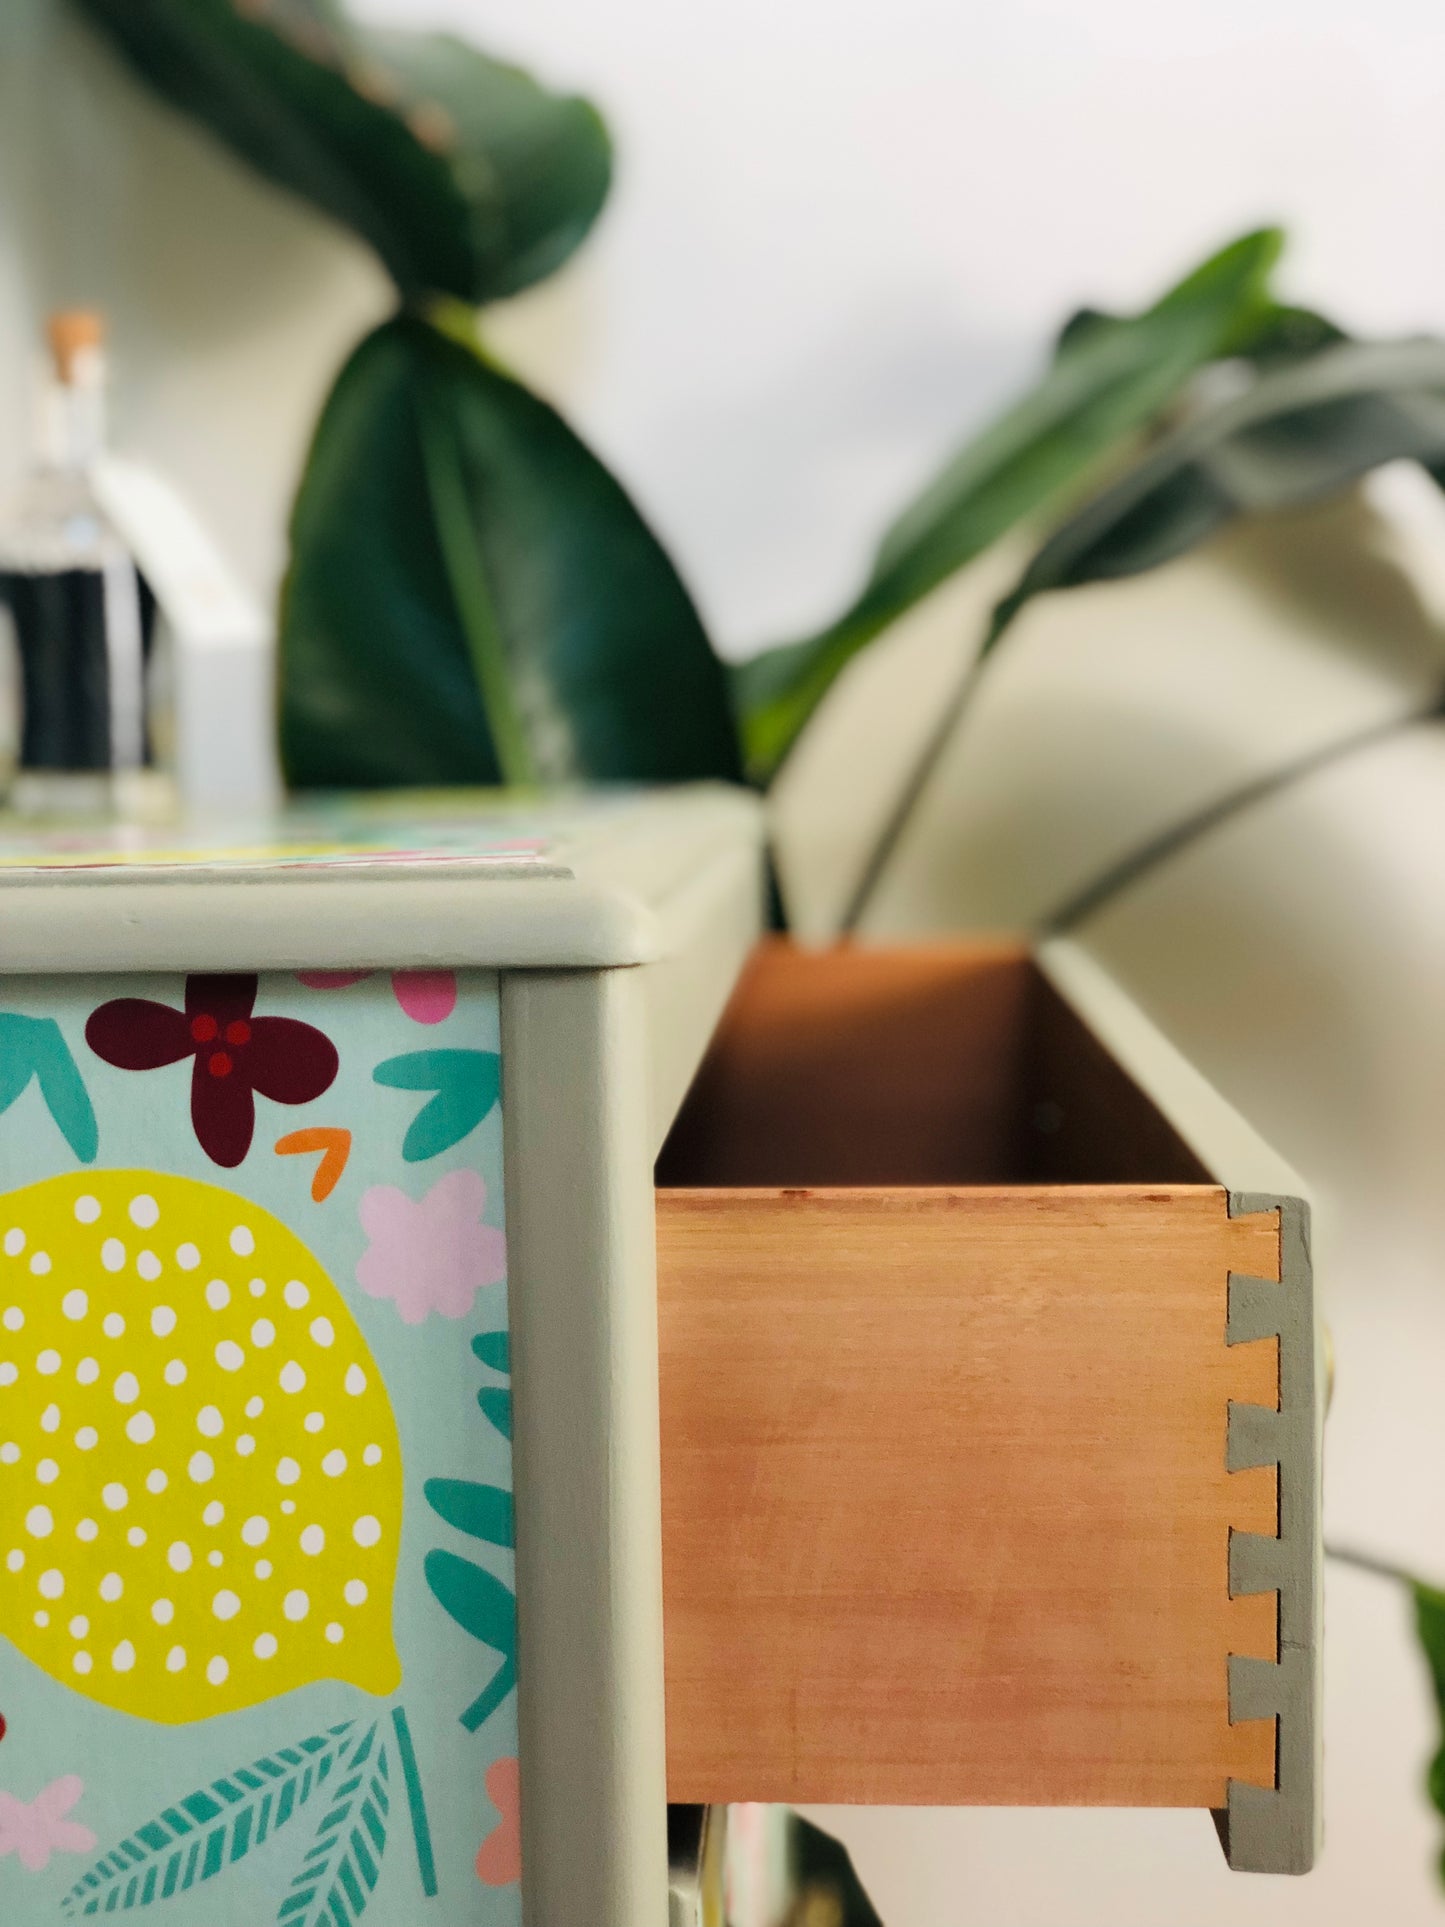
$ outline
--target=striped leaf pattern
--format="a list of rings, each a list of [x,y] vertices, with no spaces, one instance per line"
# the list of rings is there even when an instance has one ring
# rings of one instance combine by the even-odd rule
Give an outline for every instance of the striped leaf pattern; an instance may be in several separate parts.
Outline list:
[[[363,1915],[377,1883],[386,1842],[390,1809],[389,1770],[385,1746],[378,1741],[378,1726],[374,1724],[349,1754],[332,1796],[332,1803],[277,1915],[277,1927],[350,1927]]]
[[[82,1877],[62,1901],[63,1910],[73,1918],[131,1910],[187,1893],[260,1847],[291,1820],[332,1777],[348,1750],[353,1722],[348,1721],[276,1751],[179,1800],[121,1842]]]

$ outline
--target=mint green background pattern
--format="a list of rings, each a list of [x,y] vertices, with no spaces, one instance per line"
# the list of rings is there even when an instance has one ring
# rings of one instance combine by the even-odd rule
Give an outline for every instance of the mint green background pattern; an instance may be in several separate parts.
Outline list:
[[[432,1477],[472,1479],[512,1489],[510,1445],[478,1410],[479,1387],[504,1382],[472,1355],[472,1337],[507,1325],[505,1282],[481,1290],[468,1317],[405,1325],[392,1302],[367,1297],[354,1280],[366,1244],[356,1207],[369,1186],[389,1183],[420,1199],[449,1170],[476,1169],[487,1183],[486,1223],[503,1225],[502,1117],[500,1104],[461,1143],[423,1163],[403,1163],[401,1143],[426,1094],[377,1086],[373,1068],[398,1054],[441,1048],[500,1051],[498,992],[493,974],[460,972],[458,1006],[443,1023],[422,1026],[403,1014],[384,971],[345,989],[311,990],[287,973],[262,974],[255,1010],[316,1024],[339,1049],[340,1069],[332,1088],[308,1105],[282,1106],[258,1097],[256,1131],[248,1157],[231,1173],[212,1164],[194,1139],[189,1112],[191,1060],[143,1074],[112,1069],[87,1048],[83,1031],[89,1013],[110,997],[141,996],[183,1008],[183,977],[0,979],[0,1011],[58,1021],[96,1109],[100,1151],[88,1168],[71,1153],[35,1081],[0,1116],[0,1216],[5,1192],[63,1172],[137,1166],[221,1185],[273,1212],[310,1248],[347,1300],[386,1380],[403,1444],[406,1501],[393,1624],[405,1674],[398,1692],[376,1700],[352,1685],[315,1683],[253,1708],[184,1727],[156,1725],[100,1707],[56,1684],[0,1636],[0,1706],[9,1730],[0,1747],[0,1789],[26,1803],[60,1775],[79,1774],[85,1791],[71,1815],[98,1837],[94,1855],[55,1854],[44,1873],[28,1873],[13,1854],[0,1859],[0,1921],[7,1927],[55,1927],[64,1895],[99,1856],[170,1803],[257,1758],[349,1718],[391,1740],[390,1707],[405,1705],[417,1753],[436,1855],[439,1895],[424,1898],[394,1743],[388,1840],[364,1927],[520,1927],[520,1890],[483,1886],[473,1867],[479,1845],[499,1821],[482,1784],[489,1765],[518,1751],[514,1692],[474,1735],[458,1719],[491,1677],[498,1656],[451,1621],[426,1587],[422,1560],[435,1547],[474,1561],[513,1585],[512,1555],[457,1533],[425,1504],[422,1485]],[[323,1794],[262,1847],[191,1892],[113,1917],[149,1927],[271,1927],[325,1808]],[[336,1190],[319,1205],[310,1196],[317,1155],[276,1156],[276,1138],[309,1125],[345,1125],[354,1133],[350,1161]]]

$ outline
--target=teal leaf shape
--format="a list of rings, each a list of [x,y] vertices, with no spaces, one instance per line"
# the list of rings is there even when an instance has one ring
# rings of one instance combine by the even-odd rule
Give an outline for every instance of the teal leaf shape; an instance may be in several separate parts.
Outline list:
[[[348,1927],[363,1915],[379,1878],[390,1813],[389,1770],[385,1746],[377,1742],[378,1726],[373,1724],[348,1758],[331,1804],[277,1914],[278,1927]]]
[[[422,1162],[451,1149],[479,1125],[497,1103],[501,1089],[501,1060],[496,1052],[453,1049],[433,1049],[396,1056],[378,1065],[373,1074],[376,1083],[392,1088],[435,1093],[414,1118],[404,1138],[402,1152],[405,1162]]]
[[[512,1434],[512,1399],[510,1391],[501,1387],[482,1387],[477,1394],[478,1403],[484,1414],[500,1433],[510,1441]]]
[[[35,1078],[53,1119],[79,1162],[93,1163],[98,1151],[98,1130],[93,1107],[80,1072],[54,1019],[31,1017],[15,1013],[0,1013],[0,1114],[7,1110]]]
[[[134,1909],[186,1893],[242,1860],[287,1825],[330,1779],[346,1753],[353,1722],[348,1721],[267,1755],[164,1808],[157,1816],[120,1842],[79,1880],[61,1902],[64,1912],[74,1918]]]
[[[508,1329],[501,1329],[480,1334],[473,1338],[471,1347],[478,1360],[492,1369],[504,1373],[510,1373],[510,1338]]]
[[[485,1569],[446,1551],[432,1550],[424,1561],[425,1577],[434,1596],[453,1620],[474,1638],[502,1655],[502,1662],[486,1689],[459,1717],[466,1730],[475,1732],[512,1690],[516,1680],[516,1614],[514,1597],[506,1585]]]
[[[434,1511],[457,1530],[481,1541],[504,1548],[515,1547],[513,1495],[505,1489],[473,1481],[435,1478],[425,1482],[424,1495]]]

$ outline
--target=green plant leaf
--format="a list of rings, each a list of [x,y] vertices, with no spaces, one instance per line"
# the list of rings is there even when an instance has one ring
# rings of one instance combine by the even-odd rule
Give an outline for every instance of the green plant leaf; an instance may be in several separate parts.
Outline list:
[[[349,1927],[362,1916],[378,1881],[390,1814],[389,1769],[385,1746],[378,1743],[375,1723],[355,1747],[333,1792],[332,1802],[277,1914],[277,1927]]]
[[[1445,342],[1424,340],[1394,343],[1339,343],[1265,371],[1243,394],[1210,410],[1167,438],[1056,530],[1038,550],[1013,591],[999,604],[983,653],[993,648],[1021,608],[1037,593],[1141,573],[1193,548],[1240,514],[1300,507],[1342,489],[1384,462],[1412,456],[1427,465],[1445,463]]]
[[[760,778],[772,774],[847,661],[898,617],[1013,526],[1055,503],[1123,442],[1153,421],[1204,363],[1240,351],[1274,308],[1266,284],[1283,242],[1277,229],[1245,236],[1215,254],[1143,314],[1120,318],[1085,310],[1066,331],[1052,364],[1032,390],[953,458],[886,533],[859,598],[821,634],[757,656],[735,672],[749,767]]]
[[[266,1756],[165,1807],[159,1815],[122,1840],[87,1872],[62,1900],[63,1911],[75,1918],[139,1908],[186,1893],[243,1860],[287,1825],[332,1778],[349,1745],[353,1722],[347,1722]]]
[[[515,1599],[504,1583],[480,1566],[445,1551],[434,1550],[425,1555],[424,1572],[433,1595],[453,1620],[474,1638],[502,1655],[502,1662],[483,1693],[461,1714],[461,1722],[468,1731],[476,1731],[510,1692],[516,1680],[517,1621]]]
[[[1418,1639],[1429,1667],[1441,1732],[1440,1743],[1430,1762],[1427,1777],[1427,1786],[1430,1799],[1437,1812],[1445,1817],[1445,1593],[1415,1580],[1411,1585]],[[1445,1881],[1445,1854],[1441,1854],[1440,1877]]]
[[[292,562],[282,610],[282,749],[289,779],[300,786],[736,778],[740,767],[725,675],[673,566],[617,483],[548,405],[427,322],[402,316],[372,333],[348,362],[322,415],[292,521]]]
[[[78,4],[156,91],[209,129],[259,172],[338,219],[371,244],[408,298],[443,292],[472,304],[512,293],[553,270],[583,238],[605,199],[610,177],[610,142],[595,109],[580,99],[552,95],[525,74],[452,37],[363,30],[328,0],[273,0],[267,5],[235,4],[233,0],[78,0]]]
[[[424,1493],[427,1501],[443,1520],[467,1535],[500,1547],[511,1548],[515,1545],[513,1496],[505,1489],[473,1481],[433,1478],[425,1482]]]

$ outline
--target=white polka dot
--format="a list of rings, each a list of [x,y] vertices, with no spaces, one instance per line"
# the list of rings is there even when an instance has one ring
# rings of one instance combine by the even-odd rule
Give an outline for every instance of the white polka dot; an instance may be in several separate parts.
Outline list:
[[[126,1247],[119,1239],[113,1237],[105,1240],[101,1250],[101,1261],[104,1268],[111,1273],[119,1272],[125,1265],[127,1256]]]
[[[345,1638],[345,1628],[338,1622],[330,1622],[325,1629],[325,1636],[329,1643],[338,1644]]]
[[[133,1669],[136,1659],[135,1646],[128,1640],[123,1640],[115,1648],[111,1657],[111,1665],[115,1671],[124,1673]]]
[[[303,1282],[293,1279],[286,1284],[283,1295],[287,1306],[294,1310],[301,1310],[309,1303],[310,1297],[309,1289]]]
[[[215,1349],[215,1360],[224,1371],[233,1372],[240,1370],[245,1365],[245,1354],[240,1346],[232,1340],[224,1340]]]
[[[274,1568],[271,1561],[263,1558],[255,1562],[253,1569],[256,1578],[263,1581],[268,1580],[272,1576]]]
[[[128,1545],[136,1549],[143,1547],[147,1542],[148,1535],[142,1527],[134,1526],[127,1530],[126,1536]]]
[[[12,1465],[20,1461],[21,1453],[19,1445],[11,1440],[0,1445],[0,1464]]]
[[[83,1290],[77,1288],[69,1291],[63,1296],[61,1307],[63,1315],[72,1322],[81,1320],[88,1314],[89,1300],[87,1293]]]
[[[55,1460],[47,1458],[38,1462],[36,1469],[36,1475],[37,1481],[43,1484],[53,1484],[59,1477],[59,1465]]]
[[[40,1422],[42,1430],[49,1434],[58,1431],[61,1421],[61,1411],[57,1404],[51,1403],[42,1414]]]
[[[183,1541],[176,1541],[167,1550],[167,1561],[172,1570],[178,1573],[184,1573],[192,1567],[193,1556],[189,1545]]]
[[[36,1627],[43,1629],[50,1625],[50,1615],[47,1610],[39,1609],[33,1615],[33,1622]]]
[[[347,1582],[344,1589],[344,1597],[347,1604],[353,1607],[358,1607],[365,1603],[368,1596],[368,1589],[365,1583],[357,1578]]]
[[[78,1222],[88,1224],[95,1222],[101,1214],[100,1202],[93,1195],[84,1194],[76,1200],[74,1207],[74,1215]]]
[[[138,1273],[143,1280],[151,1283],[160,1277],[162,1269],[161,1262],[153,1252],[144,1249],[138,1256],[136,1266]]]
[[[44,1276],[49,1274],[52,1268],[52,1262],[48,1254],[42,1251],[34,1253],[29,1262],[29,1269],[32,1274],[38,1276]]]
[[[220,1435],[224,1428],[224,1421],[221,1413],[216,1406],[208,1404],[198,1412],[196,1422],[198,1430],[205,1436],[212,1438]]]
[[[308,1615],[310,1608],[309,1595],[304,1591],[298,1589],[287,1593],[283,1602],[283,1611],[287,1619],[293,1623],[303,1621]]]
[[[168,1337],[176,1328],[178,1320],[174,1308],[168,1305],[157,1305],[151,1313],[150,1326],[154,1335],[160,1338]]]
[[[264,1297],[267,1291],[267,1285],[265,1279],[258,1277],[253,1277],[249,1282],[248,1288],[251,1296],[257,1299]]]
[[[225,1515],[225,1508],[222,1502],[218,1500],[213,1500],[204,1508],[202,1516],[203,1522],[208,1526],[214,1528],[223,1522]]]
[[[98,1443],[100,1437],[95,1427],[87,1426],[82,1428],[75,1434],[75,1444],[78,1450],[85,1452],[93,1450]]]
[[[215,1467],[211,1455],[201,1449],[192,1455],[188,1465],[188,1473],[193,1482],[200,1484],[209,1482],[214,1475]]]
[[[52,1600],[62,1598],[65,1588],[64,1575],[57,1569],[52,1568],[41,1574],[38,1583],[38,1589],[42,1597]]]
[[[381,1524],[373,1515],[363,1515],[355,1521],[353,1528],[353,1538],[360,1547],[367,1548],[375,1546],[381,1538]]]
[[[76,1615],[69,1623],[68,1630],[72,1637],[79,1640],[88,1637],[90,1626],[89,1619],[83,1615]]]
[[[26,1514],[25,1527],[32,1537],[43,1538],[50,1536],[53,1529],[53,1518],[49,1508],[43,1505],[36,1505]]]
[[[282,1390],[289,1394],[295,1394],[304,1389],[307,1381],[303,1368],[295,1361],[288,1361],[279,1375],[279,1382]]]
[[[264,1399],[258,1395],[250,1398],[247,1402],[244,1409],[246,1418],[254,1419],[259,1417],[264,1410]]]
[[[259,1318],[253,1324],[250,1335],[252,1343],[263,1350],[273,1344],[276,1336],[275,1326],[269,1319]]]
[[[152,1196],[143,1193],[135,1195],[128,1207],[128,1214],[132,1222],[141,1229],[151,1229],[157,1222],[160,1214],[158,1205]]]
[[[16,1548],[7,1552],[6,1563],[7,1570],[13,1573],[18,1573],[23,1569],[26,1562],[23,1550]]]
[[[147,1491],[154,1495],[159,1495],[167,1489],[168,1483],[168,1476],[162,1468],[157,1467],[148,1472],[145,1483]]]
[[[353,1364],[348,1368],[344,1381],[345,1391],[352,1396],[357,1396],[365,1392],[367,1385],[367,1377],[362,1368],[357,1364]]]
[[[177,1249],[175,1255],[177,1265],[186,1272],[194,1271],[199,1265],[201,1253],[195,1243],[187,1242],[181,1244]]]
[[[314,1319],[309,1328],[311,1339],[321,1348],[328,1348],[333,1345],[335,1337],[334,1328],[330,1320],[322,1316]]]
[[[224,1555],[218,1550],[213,1550],[207,1556],[207,1564],[213,1568],[220,1568],[224,1562]]]
[[[123,1404],[132,1404],[139,1395],[139,1381],[133,1372],[125,1371],[114,1382],[113,1393],[117,1401]]]
[[[128,1493],[126,1487],[117,1481],[106,1485],[102,1491],[102,1500],[107,1509],[117,1511],[124,1509],[128,1503]]]
[[[304,1430],[310,1434],[316,1434],[323,1430],[325,1425],[325,1417],[320,1411],[314,1411],[306,1415],[304,1422]]]
[[[223,1310],[229,1305],[231,1298],[230,1288],[224,1280],[216,1278],[209,1281],[205,1289],[206,1302],[213,1311]]]
[[[187,1662],[186,1650],[179,1645],[171,1648],[166,1657],[165,1663],[168,1672],[177,1673],[185,1669]]]
[[[92,1657],[87,1651],[78,1651],[72,1659],[73,1670],[79,1675],[87,1675],[92,1671],[93,1663]]]
[[[102,1329],[105,1336],[111,1339],[117,1339],[125,1334],[126,1326],[125,1319],[121,1314],[113,1312],[105,1316],[102,1322]]]
[[[113,1572],[106,1575],[101,1581],[98,1589],[100,1597],[108,1603],[115,1603],[122,1597],[124,1589],[123,1582],[119,1574]]]
[[[95,1383],[100,1375],[100,1369],[97,1361],[92,1357],[85,1357],[78,1364],[76,1370],[76,1378],[78,1383],[84,1386]]]
[[[229,1621],[237,1615],[241,1608],[241,1600],[235,1592],[224,1588],[214,1596],[212,1603],[212,1613],[221,1621]]]
[[[0,1323],[4,1329],[13,1333],[22,1330],[25,1324],[25,1317],[23,1309],[18,1306],[9,1306],[0,1317]]]
[[[238,1226],[232,1230],[229,1239],[230,1248],[237,1256],[250,1256],[255,1248],[255,1241],[252,1233],[246,1226]]]
[[[163,1374],[165,1382],[172,1387],[177,1387],[186,1382],[188,1375],[188,1368],[182,1359],[173,1359],[167,1363]]]
[[[229,1664],[225,1658],[219,1655],[212,1658],[208,1663],[206,1671],[207,1682],[213,1686],[219,1686],[225,1683],[229,1675]]]
[[[61,1356],[55,1349],[48,1348],[40,1353],[36,1361],[36,1370],[47,1377],[53,1375],[60,1369],[62,1361]]]
[[[6,1233],[3,1242],[3,1250],[7,1256],[17,1256],[23,1251],[26,1241],[26,1236],[23,1230],[16,1228],[10,1228]]]
[[[301,1551],[308,1556],[318,1556],[325,1548],[326,1536],[323,1528],[315,1523],[305,1528],[300,1536]]]
[[[325,1455],[321,1463],[322,1470],[326,1476],[334,1478],[342,1475],[347,1469],[348,1462],[345,1452],[339,1449],[334,1449]]]
[[[97,1539],[99,1532],[98,1524],[94,1520],[87,1517],[80,1520],[77,1524],[75,1530],[76,1537],[84,1543],[91,1543]]]
[[[256,1657],[264,1661],[273,1658],[278,1650],[278,1642],[274,1634],[268,1633],[260,1634],[253,1644],[253,1652]]]
[[[156,1428],[154,1420],[148,1412],[142,1410],[132,1415],[125,1426],[126,1435],[131,1442],[137,1444],[147,1444],[155,1438]]]
[[[160,1626],[169,1625],[173,1621],[175,1614],[175,1608],[173,1603],[169,1598],[159,1597],[153,1603],[150,1610],[153,1621]]]
[[[0,1387],[7,1387],[14,1384],[18,1377],[18,1367],[11,1361],[0,1362]]]
[[[253,1515],[244,1522],[241,1531],[243,1542],[252,1547],[257,1547],[264,1543],[269,1535],[269,1521],[262,1515]]]
[[[290,1516],[295,1514],[297,1508],[294,1500],[288,1498],[281,1500],[280,1509],[283,1515]]]
[[[298,1482],[302,1470],[296,1460],[288,1456],[281,1459],[277,1465],[276,1474],[278,1482],[285,1486],[293,1485]]]
[[[253,1436],[248,1433],[239,1434],[235,1442],[235,1450],[239,1456],[248,1457],[255,1451],[256,1442]]]

